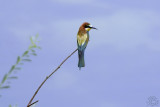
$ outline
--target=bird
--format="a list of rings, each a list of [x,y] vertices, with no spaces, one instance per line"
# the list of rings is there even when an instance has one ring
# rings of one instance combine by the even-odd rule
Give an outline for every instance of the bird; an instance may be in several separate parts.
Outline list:
[[[94,27],[90,24],[91,23],[85,22],[80,26],[78,33],[77,34],[77,45],[78,49],[77,47],[78,51],[78,59],[79,57],[78,66],[80,70],[82,68],[80,67],[85,67],[84,53],[88,43],[89,39],[89,31],[92,29],[98,29]]]

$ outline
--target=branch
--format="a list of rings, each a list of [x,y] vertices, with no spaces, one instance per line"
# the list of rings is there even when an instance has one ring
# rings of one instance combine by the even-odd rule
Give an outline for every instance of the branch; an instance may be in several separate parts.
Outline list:
[[[12,65],[10,69],[3,77],[2,81],[0,83],[0,92],[2,88],[3,89],[7,89],[10,88],[10,84],[11,80],[15,79],[19,78],[13,74],[13,72],[20,71],[21,69],[21,65],[25,64],[23,63],[25,62],[29,62],[32,60],[28,58],[30,58],[30,55],[34,55],[35,57],[37,55],[35,51],[35,49],[41,48],[38,46],[38,34],[35,36],[30,37],[30,42],[31,42],[27,50],[20,56],[18,56],[16,61],[14,65]]]
[[[37,101],[36,101],[26,107],[30,106],[29,107],[33,105],[39,101],[38,99]]]
[[[78,49],[77,49],[71,53],[58,67],[48,76],[45,78],[45,79],[40,85],[32,97],[27,106],[27,107],[31,107],[29,106],[33,105],[32,101],[33,101],[34,98],[37,94],[40,89],[47,80],[60,68],[66,60],[72,56]],[[37,102],[34,102],[34,105],[36,103],[39,101],[35,101]]]

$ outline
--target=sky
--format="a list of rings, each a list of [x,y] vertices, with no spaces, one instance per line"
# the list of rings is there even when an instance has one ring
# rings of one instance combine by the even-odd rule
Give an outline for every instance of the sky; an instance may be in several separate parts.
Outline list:
[[[0,107],[6,107],[17,104],[20,107],[26,107],[30,99],[42,81],[71,53],[77,48],[77,43],[76,38],[79,27],[83,22],[89,22],[99,30],[90,30],[90,40],[85,52],[85,60],[86,66],[80,70],[77,66],[78,64],[78,54],[76,53],[64,63],[60,69],[45,83],[33,101],[40,100],[35,107],[116,107],[150,107],[147,103],[149,97],[154,96],[160,101],[160,83],[159,85],[160,77],[160,47],[160,13],[159,0],[95,0],[15,0],[1,0],[0,3],[0,54],[0,62],[1,68],[0,75],[0,79],[2,79],[4,75],[16,61],[17,56],[22,54],[28,47],[30,43],[29,37],[39,34],[40,45],[42,49],[36,51],[38,56],[32,58],[32,62],[26,63],[22,66],[22,70],[15,74],[19,79],[11,81],[11,88],[7,90],[0,90],[1,97],[0,100]]]

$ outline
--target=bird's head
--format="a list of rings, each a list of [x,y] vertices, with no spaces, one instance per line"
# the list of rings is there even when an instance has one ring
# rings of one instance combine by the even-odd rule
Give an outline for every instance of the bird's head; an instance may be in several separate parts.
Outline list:
[[[98,29],[94,27],[90,24],[91,23],[85,22],[81,25],[84,29],[85,28],[86,31],[90,31],[92,29]]]

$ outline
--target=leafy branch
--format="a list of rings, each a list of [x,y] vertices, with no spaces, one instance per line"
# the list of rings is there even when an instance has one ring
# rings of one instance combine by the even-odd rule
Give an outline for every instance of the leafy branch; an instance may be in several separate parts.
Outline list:
[[[0,83],[0,90],[2,89],[6,89],[10,88],[10,80],[16,79],[19,78],[12,73],[20,70],[21,70],[21,66],[26,62],[28,62],[32,61],[30,58],[31,54],[33,56],[37,56],[35,49],[41,49],[41,47],[37,45],[39,43],[38,38],[38,34],[35,36],[30,37],[30,42],[31,42],[28,48],[22,55],[17,57],[17,60],[15,64],[13,65],[12,66],[8,73],[5,74],[1,82]]]

